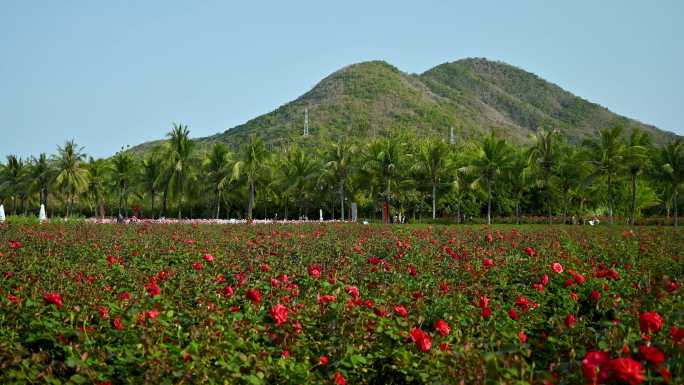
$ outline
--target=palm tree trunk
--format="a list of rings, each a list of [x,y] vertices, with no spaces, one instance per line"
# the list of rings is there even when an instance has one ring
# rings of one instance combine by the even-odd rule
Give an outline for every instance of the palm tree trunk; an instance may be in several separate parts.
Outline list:
[[[167,186],[164,191],[163,195],[162,208],[160,215],[159,214],[160,217],[165,216],[167,209],[168,188],[168,187],[169,186]]]
[[[154,217],[155,207],[155,190],[153,189],[152,188],[150,192],[151,194],[151,212]]]
[[[630,223],[633,227],[635,225],[636,207],[636,197],[637,181],[637,177],[636,173],[632,173],[631,175],[632,189],[631,194],[632,192],[631,213],[630,219]]]
[[[552,224],[551,205],[551,193],[549,183],[548,171],[545,177],[545,185],[546,203],[547,207],[548,223],[550,225]]]
[[[612,175],[608,174],[608,199],[609,209],[608,207],[609,215],[609,224],[613,224],[613,206],[612,185]]]
[[[435,220],[436,218],[436,184],[434,181],[432,184],[432,219]]]
[[[254,199],[255,189],[254,183],[250,183],[248,200],[247,219],[248,221],[252,221],[252,212],[254,203]]]
[[[491,182],[489,179],[487,183],[488,187],[488,202],[487,221],[488,225],[491,225],[491,205],[492,199]]]
[[[216,219],[219,219],[220,215],[220,202],[221,190],[219,189],[217,189],[216,208]]]
[[[676,228],[678,225],[678,195],[677,186],[674,186],[673,203],[673,211],[674,219],[673,223]]]
[[[340,186],[340,191],[341,203],[340,201],[341,207],[341,221],[345,222],[344,221],[345,219],[344,202],[344,197],[345,199],[344,192],[344,185],[343,181],[341,181]]]

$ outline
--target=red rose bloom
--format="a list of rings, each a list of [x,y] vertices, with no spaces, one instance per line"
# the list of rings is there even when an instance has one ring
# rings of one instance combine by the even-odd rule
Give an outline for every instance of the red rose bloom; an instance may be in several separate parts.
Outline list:
[[[123,326],[122,322],[121,317],[118,316],[112,320],[112,326],[117,330],[123,330]]]
[[[276,305],[272,307],[270,311],[271,315],[276,322],[277,326],[281,325],[286,322],[287,322],[288,316],[288,308],[285,306],[281,304],[276,304]]]
[[[570,314],[566,317],[565,322],[565,323],[568,328],[572,328],[576,323],[576,318],[574,315]]]
[[[527,336],[523,330],[521,330],[518,334],[519,341],[522,343],[525,343],[527,340]]]
[[[62,299],[60,294],[56,292],[48,292],[43,295],[44,302],[45,301],[47,305],[52,304],[53,304],[58,308],[56,309],[61,309],[61,308],[63,304]]]
[[[656,312],[645,312],[640,315],[639,322],[640,328],[643,333],[655,333],[659,331],[662,327],[664,322],[661,316]]]
[[[329,358],[327,356],[323,355],[319,357],[319,363],[322,365],[328,365],[329,361]]]
[[[418,328],[413,328],[410,333],[413,341],[416,345],[420,351],[425,352],[429,351],[431,347],[431,339],[430,335],[426,333],[422,330]]]
[[[494,266],[494,262],[493,259],[488,258],[484,258],[483,263],[483,264],[485,267],[489,267]]]
[[[554,272],[559,274],[563,272],[563,267],[560,263],[556,262],[554,262],[553,264],[552,262],[551,268]]]
[[[246,291],[246,297],[255,304],[259,304],[261,301],[261,293],[256,289],[250,289]]]
[[[448,336],[450,332],[450,328],[447,322],[441,319],[435,322],[434,328],[443,336]]]
[[[211,263],[215,260],[214,259],[213,255],[206,253],[205,255],[204,253],[203,259],[207,262]]]
[[[346,381],[343,375],[338,371],[337,370],[334,374],[334,381],[336,385],[346,385]]]
[[[630,358],[618,358],[610,361],[605,367],[606,373],[606,377],[619,381],[627,382],[631,385],[636,385],[644,381],[645,378],[644,373],[644,369],[640,363]]]
[[[308,273],[311,277],[315,279],[319,279],[321,275],[321,267],[318,265],[312,265],[308,267]]]
[[[402,317],[406,318],[408,316],[408,312],[405,307],[401,305],[398,305],[394,307],[395,314],[396,313]]]
[[[487,318],[491,316],[492,312],[491,308],[487,307],[482,309],[481,315],[483,318]]]
[[[510,318],[516,321],[520,320],[519,319],[519,316],[514,308],[510,308],[508,312]]]
[[[610,357],[608,352],[596,351],[591,352],[587,352],[586,356],[582,361],[582,371],[584,375],[587,380],[591,381],[592,384],[598,383],[598,376],[600,367],[609,361]]]
[[[665,357],[663,352],[657,348],[652,346],[642,345],[639,348],[639,354],[640,358],[649,362],[657,366],[665,361]]]
[[[353,286],[347,286],[345,291],[355,299],[357,299],[359,296],[359,290],[357,287]]]

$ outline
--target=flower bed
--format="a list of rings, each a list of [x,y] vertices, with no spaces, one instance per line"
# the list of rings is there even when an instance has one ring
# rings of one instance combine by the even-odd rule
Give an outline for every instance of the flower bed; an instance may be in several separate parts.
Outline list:
[[[3,225],[0,233],[0,384],[35,382],[103,384],[132,383],[167,384],[190,383],[309,383],[332,384],[415,383],[515,384],[662,383],[684,383],[684,302],[682,298],[684,234],[670,228],[643,227],[633,230],[618,227],[474,226],[367,226],[344,224],[268,224],[232,226],[140,223],[136,226],[81,224]]]

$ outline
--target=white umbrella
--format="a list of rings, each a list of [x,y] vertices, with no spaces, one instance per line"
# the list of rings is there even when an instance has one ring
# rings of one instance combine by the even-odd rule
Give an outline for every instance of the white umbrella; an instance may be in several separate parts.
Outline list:
[[[4,205],[0,204],[0,223],[4,222],[5,220],[5,216]]]
[[[40,222],[44,222],[47,221],[47,217],[46,215],[45,208],[44,204],[41,204],[40,209],[39,216],[39,220]]]

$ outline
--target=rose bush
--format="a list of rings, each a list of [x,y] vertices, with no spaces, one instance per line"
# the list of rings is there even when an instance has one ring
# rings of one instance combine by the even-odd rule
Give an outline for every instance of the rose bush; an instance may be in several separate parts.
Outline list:
[[[0,383],[101,384],[137,383],[158,384],[199,383],[223,384],[310,383],[326,384],[427,383],[502,384],[633,384],[684,383],[684,301],[682,297],[684,236],[680,230],[644,226],[627,233],[621,227],[473,226],[363,226],[344,224],[296,224],[222,225],[142,223],[124,226],[88,223],[38,225],[18,224],[0,226]]]

